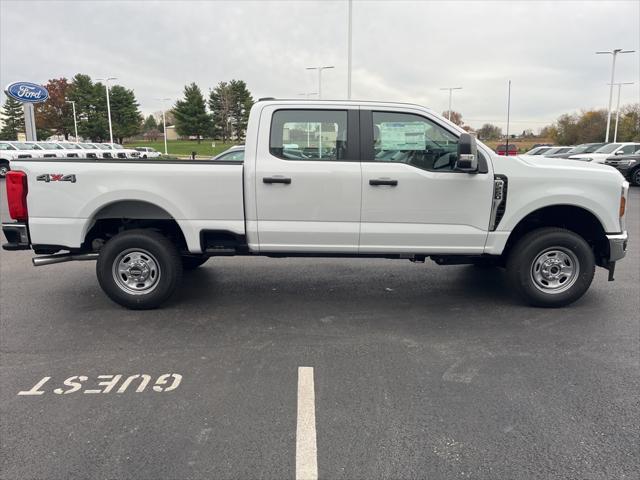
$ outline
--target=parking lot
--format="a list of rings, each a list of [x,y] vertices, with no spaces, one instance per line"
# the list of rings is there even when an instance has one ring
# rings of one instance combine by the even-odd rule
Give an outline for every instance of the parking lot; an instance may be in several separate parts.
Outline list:
[[[599,268],[590,291],[571,307],[553,310],[528,308],[510,296],[502,270],[461,266],[440,267],[393,260],[217,258],[186,274],[179,292],[162,310],[130,312],[111,302],[98,287],[92,261],[33,268],[30,252],[0,252],[1,444],[1,478],[276,479],[296,478],[296,430],[298,422],[298,367],[312,367],[318,476],[326,479],[413,478],[560,478],[603,479],[638,478],[638,433],[640,266],[640,188],[632,188],[629,197],[629,253],[618,265],[615,282],[607,282],[606,272]],[[2,219],[7,219],[4,180],[2,184]]]

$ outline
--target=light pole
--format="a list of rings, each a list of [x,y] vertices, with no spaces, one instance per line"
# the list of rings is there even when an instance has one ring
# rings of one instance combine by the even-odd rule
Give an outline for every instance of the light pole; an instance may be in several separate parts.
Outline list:
[[[112,125],[110,108],[109,89],[108,82],[111,80],[117,80],[117,78],[115,77],[108,77],[103,79],[99,78],[96,80],[100,81],[104,81],[105,83],[106,95],[107,100],[108,118],[109,129],[110,139],[110,143],[113,143],[113,138]]]
[[[321,75],[323,70],[327,69],[331,69],[336,68],[333,66],[317,66],[313,67],[306,67],[307,70],[318,70],[318,98],[320,99],[322,98],[322,94],[321,83],[322,79]]]
[[[619,83],[614,84],[618,86],[618,93],[616,109],[616,116],[614,133],[613,142],[615,143],[617,140],[618,127],[619,117],[620,102],[621,94],[621,89],[622,85],[631,85],[635,83],[633,82],[619,82]]]
[[[439,89],[442,90],[447,90],[449,91],[448,116],[448,120],[451,120],[452,97],[452,91],[455,90],[460,90],[463,88],[461,87],[447,87]]]
[[[348,51],[347,78],[348,84],[347,95],[347,99],[350,100],[351,98],[351,89],[352,67],[352,0],[348,0]]]
[[[78,143],[78,136],[77,121],[76,116],[75,101],[73,101],[65,100],[65,103],[70,103],[72,104],[73,112],[74,123],[75,137],[75,142]]]
[[[608,111],[606,131],[605,142],[609,141],[610,124],[611,116],[611,108],[613,93],[613,89],[615,70],[616,58],[618,54],[627,53],[634,53],[634,50],[629,50],[616,49],[609,51],[598,51],[594,53],[599,54],[608,54],[612,55],[612,66],[611,75],[610,90],[608,107]]]
[[[172,100],[169,98],[158,98],[157,100],[163,101],[162,106],[162,113],[163,127],[164,141],[164,145],[165,155],[168,155],[167,140],[167,130],[165,113],[166,107],[165,109],[165,104],[164,102]]]

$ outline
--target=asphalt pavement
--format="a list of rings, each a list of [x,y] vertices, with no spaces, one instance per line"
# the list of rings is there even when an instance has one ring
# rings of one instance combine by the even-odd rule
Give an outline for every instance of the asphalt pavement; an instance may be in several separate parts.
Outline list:
[[[640,188],[632,188],[628,207],[629,253],[618,265],[615,282],[607,282],[606,272],[599,268],[590,291],[574,305],[561,309],[538,309],[525,306],[511,296],[502,270],[414,263],[400,260],[213,258],[197,271],[186,273],[180,290],[164,308],[153,311],[128,311],[111,302],[98,287],[92,261],[32,268],[30,252],[0,252],[0,474],[2,479],[293,479],[296,475],[296,446],[298,367],[313,367],[318,475],[324,479],[453,479],[637,479],[639,464],[639,434]],[[6,199],[2,185],[2,219],[6,219]]]

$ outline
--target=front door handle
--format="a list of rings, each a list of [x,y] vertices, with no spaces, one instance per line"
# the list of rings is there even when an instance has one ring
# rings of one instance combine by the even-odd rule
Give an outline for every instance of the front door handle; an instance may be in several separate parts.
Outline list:
[[[371,179],[369,180],[369,184],[373,186],[396,186],[398,185],[398,181],[396,180],[384,178],[381,178],[377,179]]]
[[[263,183],[268,184],[274,184],[278,183],[285,184],[291,184],[291,178],[280,176],[275,176],[271,177],[263,177]]]

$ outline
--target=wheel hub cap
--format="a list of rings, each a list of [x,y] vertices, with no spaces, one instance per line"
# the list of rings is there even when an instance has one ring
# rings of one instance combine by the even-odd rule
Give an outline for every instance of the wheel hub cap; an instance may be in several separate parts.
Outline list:
[[[146,294],[152,291],[157,286],[160,275],[160,269],[157,261],[154,256],[145,250],[133,249],[122,252],[115,260],[113,266],[113,276],[116,283],[120,288],[130,294]]]
[[[574,284],[578,277],[579,271],[579,263],[574,253],[567,249],[559,247],[554,247],[543,252],[534,259],[531,269],[531,275],[534,285],[540,290],[546,293],[559,293],[567,290]]]

